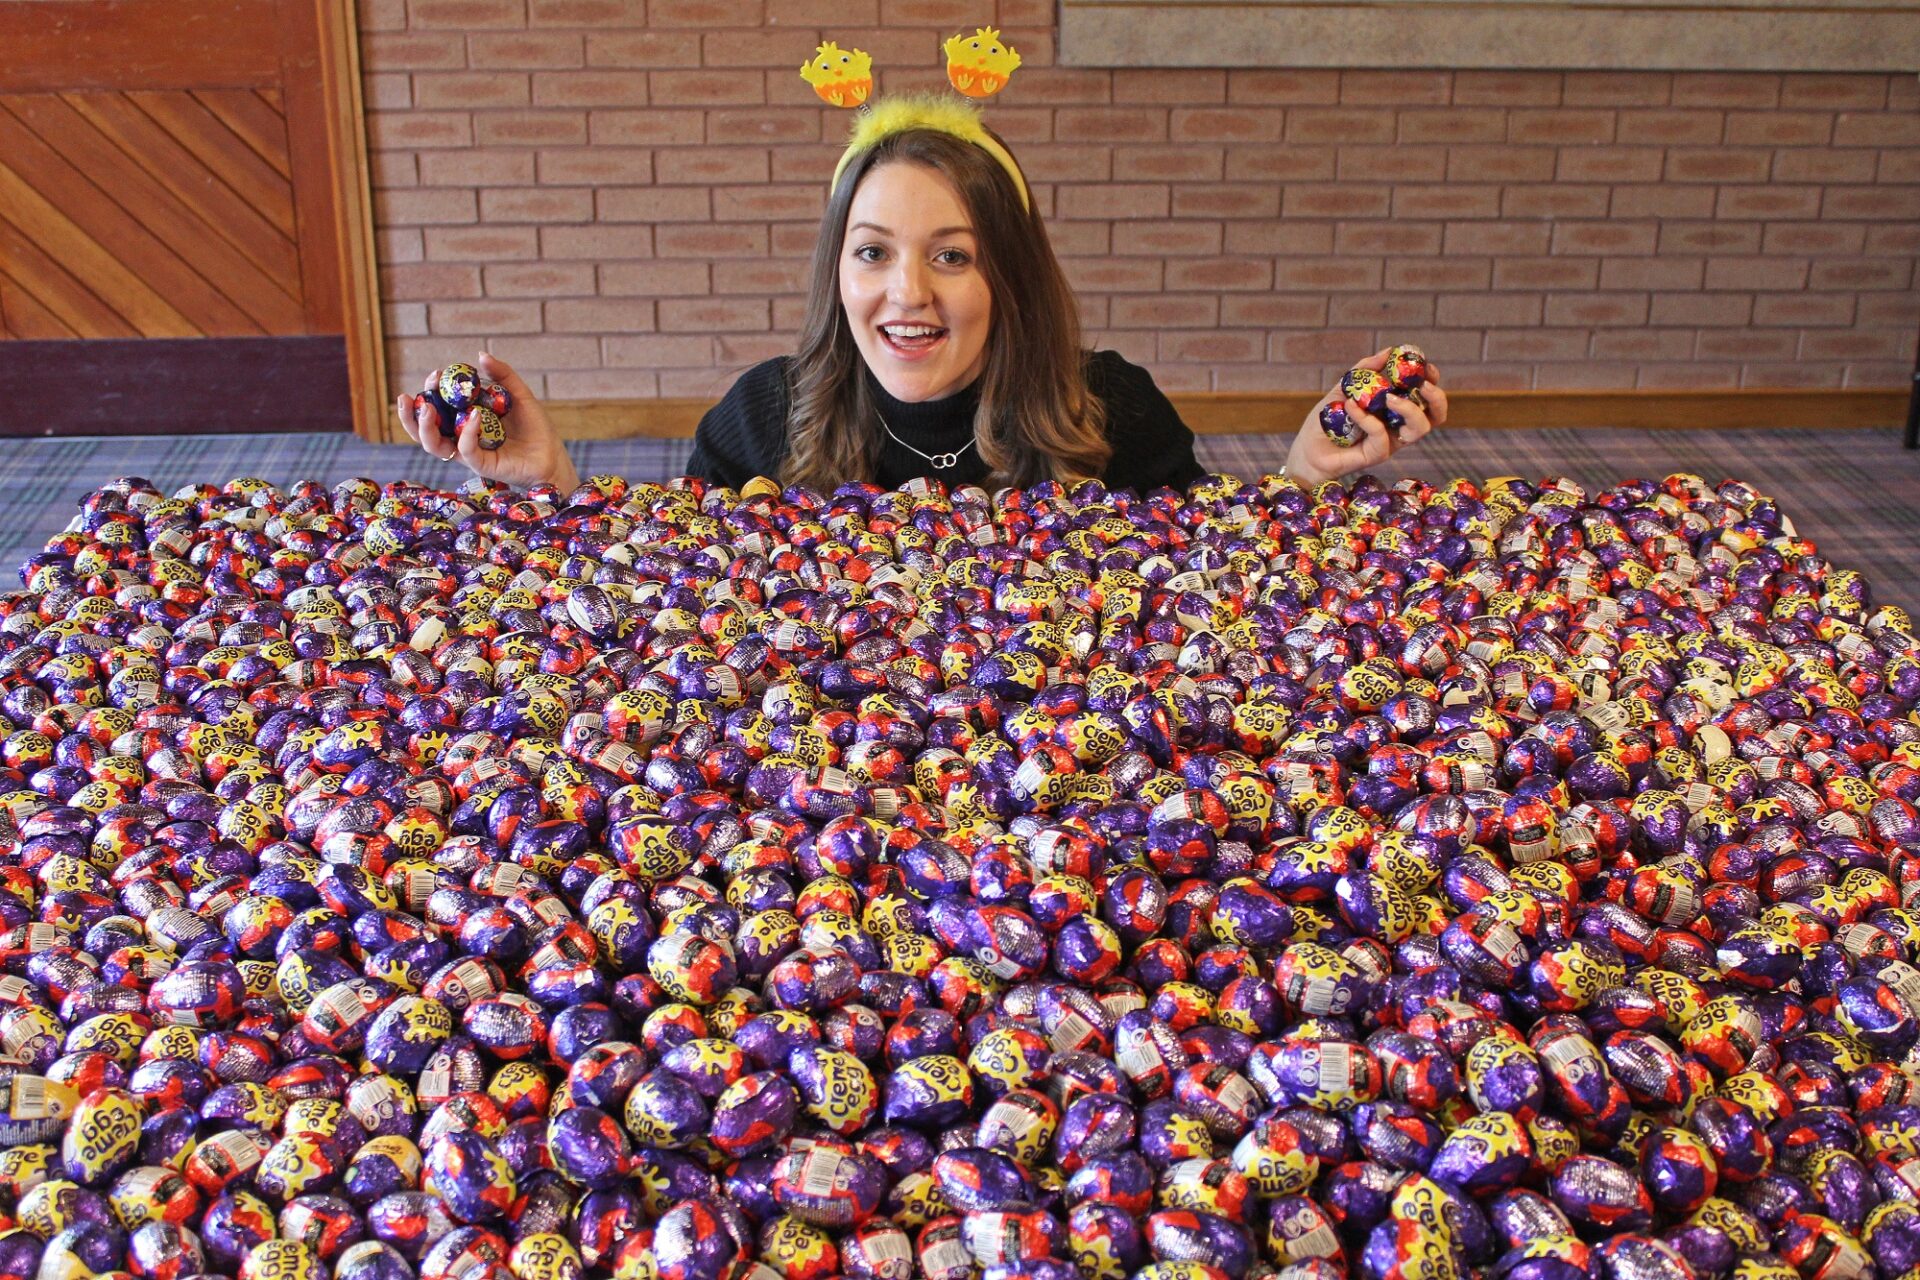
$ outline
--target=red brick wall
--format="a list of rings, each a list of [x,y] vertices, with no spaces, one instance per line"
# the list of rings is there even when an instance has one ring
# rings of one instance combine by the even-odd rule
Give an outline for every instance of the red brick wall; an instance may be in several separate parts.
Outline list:
[[[365,83],[390,364],[398,384],[486,342],[555,399],[717,395],[741,367],[791,348],[804,266],[848,116],[818,105],[795,70],[822,37],[871,51],[884,89],[941,84],[941,38],[982,23],[1000,24],[1026,64],[987,115],[1024,162],[1097,341],[1150,366],[1168,389],[1304,389],[1324,386],[1354,358],[1396,339],[1419,341],[1460,388],[1903,387],[1920,319],[1920,96],[1913,76],[1056,69],[1052,4],[1032,0],[361,0]]]

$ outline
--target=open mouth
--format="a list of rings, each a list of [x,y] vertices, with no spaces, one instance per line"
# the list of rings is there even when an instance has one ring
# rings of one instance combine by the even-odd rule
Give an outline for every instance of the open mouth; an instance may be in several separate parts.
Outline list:
[[[948,330],[937,326],[916,324],[886,324],[878,327],[884,344],[893,353],[903,358],[912,359],[923,357],[939,346],[947,338]]]

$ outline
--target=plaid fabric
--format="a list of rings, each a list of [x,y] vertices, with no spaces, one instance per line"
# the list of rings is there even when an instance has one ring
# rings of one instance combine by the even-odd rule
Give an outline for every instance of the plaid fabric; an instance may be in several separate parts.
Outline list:
[[[1769,493],[1832,561],[1865,571],[1882,601],[1920,608],[1920,451],[1904,450],[1897,431],[1734,429],[1696,432],[1613,429],[1443,430],[1379,470],[1383,478],[1492,475],[1565,476],[1597,488],[1626,477],[1691,472],[1713,482],[1739,476]],[[368,444],[351,435],[287,434],[279,435],[96,438],[10,441],[0,453],[0,561],[11,569],[67,524],[82,496],[117,476],[142,475],[165,493],[194,482],[257,476],[279,485],[310,477],[329,484],[355,476],[445,483],[463,474],[410,447]],[[574,442],[570,447],[581,474],[608,473],[643,479],[678,475],[690,451],[690,440],[629,439]],[[1250,477],[1279,468],[1290,440],[1282,435],[1207,435],[1198,438],[1198,457],[1211,470]]]

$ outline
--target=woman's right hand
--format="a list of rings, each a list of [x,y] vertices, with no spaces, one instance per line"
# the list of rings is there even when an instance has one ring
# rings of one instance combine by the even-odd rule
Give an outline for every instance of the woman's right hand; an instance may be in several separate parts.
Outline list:
[[[445,462],[460,461],[476,474],[523,490],[546,482],[566,493],[578,486],[578,474],[556,429],[522,378],[503,361],[483,352],[474,363],[482,378],[502,385],[512,400],[511,410],[501,419],[507,433],[504,445],[495,451],[480,448],[477,425],[469,423],[455,440],[441,436],[434,408],[423,403],[416,411],[414,395],[400,395],[395,406],[403,430],[427,453]]]
[[[1400,395],[1389,395],[1386,404],[1404,419],[1404,426],[1396,432],[1370,413],[1349,410],[1361,431],[1361,440],[1351,448],[1338,445],[1328,438],[1319,423],[1320,409],[1343,396],[1338,384],[1306,415],[1291,447],[1287,461],[1287,475],[1308,487],[1364,468],[1380,465],[1401,448],[1414,443],[1448,420],[1448,401],[1436,365],[1428,364],[1428,377],[1419,390],[1425,405],[1424,410]],[[1384,372],[1391,347],[1357,362],[1355,367]]]

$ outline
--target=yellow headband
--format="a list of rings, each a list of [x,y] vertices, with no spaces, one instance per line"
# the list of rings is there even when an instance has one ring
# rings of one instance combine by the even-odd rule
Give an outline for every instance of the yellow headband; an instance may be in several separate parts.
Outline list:
[[[1025,208],[1032,208],[1026,181],[1010,153],[984,129],[978,110],[969,103],[930,95],[900,95],[867,104],[873,85],[871,57],[862,50],[843,50],[829,40],[799,72],[823,100],[833,105],[860,109],[847,146],[832,175],[835,186],[852,160],[888,137],[916,128],[944,133],[981,148],[996,160],[1011,178]],[[945,42],[948,80],[956,90],[970,98],[985,98],[1003,89],[1021,61],[1018,52],[1001,43],[996,29],[980,27],[972,37],[958,34]]]

